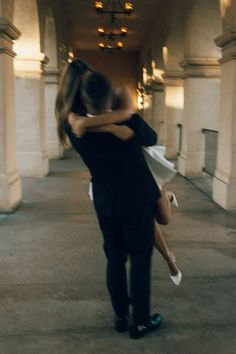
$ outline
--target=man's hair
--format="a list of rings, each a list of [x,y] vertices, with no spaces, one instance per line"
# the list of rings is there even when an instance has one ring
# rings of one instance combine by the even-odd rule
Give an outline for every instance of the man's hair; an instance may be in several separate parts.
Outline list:
[[[97,72],[92,72],[92,73],[84,77],[81,84],[81,92],[84,98],[85,102],[86,103],[90,105],[97,111],[102,111],[103,108],[107,108],[107,105],[111,97],[112,90],[110,82],[106,76],[101,73]]]

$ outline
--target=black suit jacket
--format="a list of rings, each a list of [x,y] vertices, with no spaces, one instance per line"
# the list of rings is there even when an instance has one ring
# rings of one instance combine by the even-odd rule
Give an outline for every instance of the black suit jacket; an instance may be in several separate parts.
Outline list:
[[[93,185],[93,193],[95,208],[98,215],[111,217],[115,215],[121,217],[127,216],[131,213],[139,213],[150,205],[154,205],[155,200],[160,197],[160,192],[153,178],[144,158],[142,150],[142,146],[148,146],[156,144],[157,140],[157,135],[138,114],[133,114],[130,119],[122,123],[134,130],[134,137],[127,141],[123,141],[108,133],[87,133],[81,138],[77,138],[71,130],[69,124],[65,125],[66,132],[74,148],[81,156],[91,173]]]

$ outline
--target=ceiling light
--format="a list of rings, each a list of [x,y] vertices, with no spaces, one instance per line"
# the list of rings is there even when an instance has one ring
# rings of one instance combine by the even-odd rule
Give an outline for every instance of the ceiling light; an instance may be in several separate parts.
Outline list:
[[[97,31],[101,36],[105,34],[105,29],[102,27],[98,27]]]
[[[102,11],[104,6],[102,1],[95,1],[95,7],[96,11],[100,12],[101,11]]]
[[[119,14],[122,14],[129,15],[132,13],[133,9],[133,3],[131,2],[124,2],[123,5],[121,4],[120,0],[108,0],[106,3],[106,8],[104,5],[103,1],[95,1],[95,9],[97,13],[102,14],[109,14],[112,16]]]
[[[116,50],[120,50],[124,47],[124,43],[121,41],[116,42],[113,46],[113,44],[106,44],[102,42],[98,43],[99,48],[103,51],[108,51],[110,52]]]
[[[98,43],[98,47],[99,46],[101,50],[105,48],[105,44],[103,42],[99,42],[101,43]]]
[[[127,28],[125,27],[121,27],[120,30],[122,36],[126,36],[128,32]]]
[[[124,45],[125,44],[121,41],[119,41],[116,43],[117,49],[122,49]]]
[[[132,13],[131,12],[133,11],[133,4],[130,2],[125,2],[124,4],[124,8],[126,12],[128,15]]]
[[[109,39],[113,41],[116,37],[125,37],[127,35],[128,31],[126,27],[121,27],[120,29],[117,27],[115,27],[113,26],[110,31],[105,31],[104,27],[98,27],[97,31],[100,36],[109,38]]]

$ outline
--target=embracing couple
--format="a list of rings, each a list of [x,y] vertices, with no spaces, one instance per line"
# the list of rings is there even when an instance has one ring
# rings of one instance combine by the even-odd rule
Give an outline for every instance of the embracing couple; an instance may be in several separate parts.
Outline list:
[[[176,266],[173,254],[168,250],[158,225],[155,225],[155,220],[160,224],[168,224],[170,217],[170,201],[174,196],[159,188],[152,175],[143,154],[143,146],[151,146],[157,144],[157,135],[138,114],[132,113],[132,102],[128,91],[125,87],[114,92],[109,81],[103,74],[96,72],[86,63],[80,59],[75,59],[66,67],[62,76],[56,103],[56,112],[58,124],[58,135],[63,145],[68,137],[73,147],[80,155],[91,173],[92,191],[95,209],[103,236],[105,253],[107,258],[107,286],[109,291],[114,312],[114,324],[116,331],[121,332],[128,330],[131,338],[139,338],[159,328],[163,320],[162,314],[156,313],[151,316],[150,307],[150,286],[151,256],[154,243],[169,264],[171,276],[181,282],[181,273]],[[130,275],[128,284],[126,266],[128,256],[130,260]],[[129,312],[130,306],[132,311],[129,319]]]

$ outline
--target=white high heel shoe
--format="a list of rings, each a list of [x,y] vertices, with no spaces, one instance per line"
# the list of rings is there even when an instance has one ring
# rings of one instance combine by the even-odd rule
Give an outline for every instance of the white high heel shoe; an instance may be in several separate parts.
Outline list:
[[[179,286],[181,282],[182,278],[182,272],[179,270],[177,274],[173,276],[174,275],[169,274],[169,276],[173,283],[177,286]]]
[[[178,207],[178,203],[176,197],[174,193],[170,191],[168,191],[168,193],[170,204],[176,207]]]
[[[173,283],[177,286],[179,286],[181,282],[182,278],[182,272],[180,271],[176,265],[176,259],[175,255],[171,250],[170,253],[171,261],[168,262],[168,264],[174,264],[177,270],[178,269],[178,271],[176,275],[173,275],[169,274],[169,276]]]

